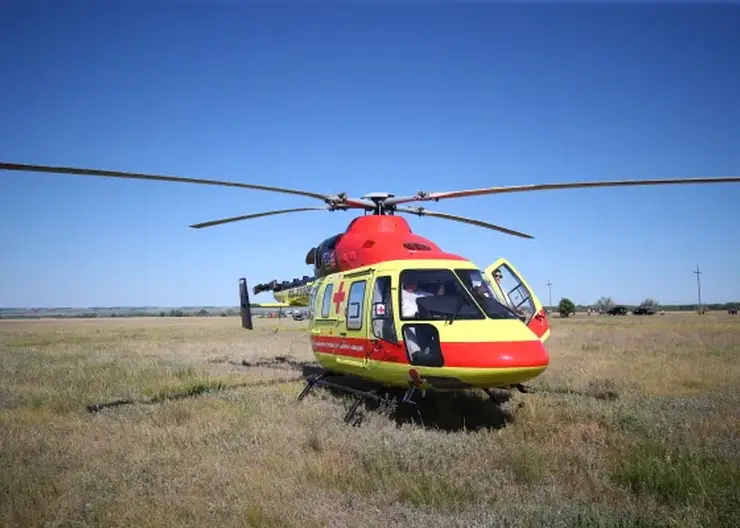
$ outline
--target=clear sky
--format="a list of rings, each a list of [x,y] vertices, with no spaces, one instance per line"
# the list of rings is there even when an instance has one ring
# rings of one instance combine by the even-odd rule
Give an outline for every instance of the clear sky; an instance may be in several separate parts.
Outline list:
[[[502,185],[588,180],[740,175],[740,8],[688,6],[523,6],[478,4],[422,6],[231,6],[35,7],[20,2],[0,5],[0,160],[8,162],[68,165],[247,181],[357,196],[378,190],[400,194]],[[346,228],[352,213],[307,212],[194,230],[191,223],[270,209],[322,205],[307,198],[256,191],[182,184],[43,174],[1,172],[0,177],[0,306],[237,305],[239,276],[251,283],[311,274],[303,259],[310,246]],[[444,220],[408,217],[414,231],[484,267],[502,255],[516,265],[546,304],[550,279],[554,303],[564,296],[588,304],[607,294],[617,302],[637,303],[650,296],[665,304],[696,301],[695,265],[702,269],[702,297],[707,303],[740,299],[740,238],[738,232],[740,184],[547,191],[440,201],[429,208],[479,218],[535,235],[531,241]]]

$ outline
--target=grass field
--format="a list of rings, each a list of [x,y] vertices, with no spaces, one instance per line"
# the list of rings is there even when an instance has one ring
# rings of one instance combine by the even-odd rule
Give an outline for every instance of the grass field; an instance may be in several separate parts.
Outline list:
[[[312,360],[305,324],[284,320],[276,333],[274,320],[256,319],[257,331],[242,331],[237,318],[168,318],[77,320],[0,321],[0,525],[202,526],[215,523],[232,526],[740,526],[740,317],[718,313],[634,317],[582,316],[553,320],[550,369],[532,383],[533,394],[514,393],[497,407],[479,394],[431,399],[421,410],[421,415],[367,411],[359,428],[341,421],[350,402],[318,388],[299,404],[301,372],[282,362],[274,368],[246,366],[241,363],[283,355],[307,364]],[[132,402],[89,413],[87,405],[124,399]]]

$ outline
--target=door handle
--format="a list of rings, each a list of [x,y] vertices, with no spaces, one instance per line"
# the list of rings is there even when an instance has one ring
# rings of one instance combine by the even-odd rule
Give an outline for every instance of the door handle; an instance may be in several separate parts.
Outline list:
[[[346,332],[339,332],[339,335],[344,336],[346,336]]]

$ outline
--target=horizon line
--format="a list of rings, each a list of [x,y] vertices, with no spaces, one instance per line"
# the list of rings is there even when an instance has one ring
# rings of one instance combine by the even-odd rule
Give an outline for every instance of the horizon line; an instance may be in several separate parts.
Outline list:
[[[210,304],[212,305],[198,304],[186,305],[135,305],[81,306],[0,306],[0,311],[43,310],[101,310],[124,309],[175,309],[194,308],[205,309],[209,308],[228,309],[241,309],[239,304],[226,305]],[[740,300],[728,300],[724,301],[703,301],[701,304],[706,305],[740,304]],[[658,306],[693,306],[699,304],[696,300],[692,302],[666,303],[657,302]],[[612,300],[615,305],[633,305],[638,306],[642,303],[618,302]],[[582,303],[573,301],[576,306],[582,306],[586,307],[595,305],[597,303]],[[276,307],[268,307],[252,306],[253,309],[276,309]],[[550,306],[546,303],[542,303],[546,307]],[[294,306],[298,308],[302,307],[307,308],[305,306]],[[554,308],[558,304],[553,304]]]

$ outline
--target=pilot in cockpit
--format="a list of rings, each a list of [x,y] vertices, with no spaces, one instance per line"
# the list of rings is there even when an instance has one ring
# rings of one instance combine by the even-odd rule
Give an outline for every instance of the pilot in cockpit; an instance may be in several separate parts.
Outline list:
[[[401,306],[402,318],[413,318],[417,316],[419,309],[417,302],[418,298],[432,296],[433,294],[420,288],[417,281],[410,277],[403,279]],[[429,355],[432,350],[428,344],[421,342],[417,333],[417,328],[412,325],[406,325],[403,330],[404,339],[406,343],[406,347],[410,358],[419,359],[419,354],[423,357]]]
[[[411,318],[417,315],[418,311],[418,306],[416,300],[421,297],[431,296],[432,294],[418,288],[418,284],[411,278],[403,280],[402,301],[401,311],[404,318]]]

